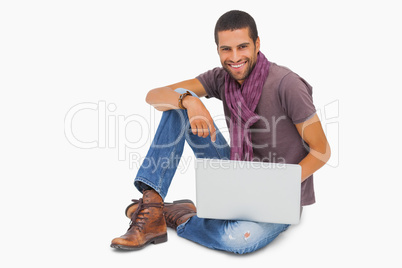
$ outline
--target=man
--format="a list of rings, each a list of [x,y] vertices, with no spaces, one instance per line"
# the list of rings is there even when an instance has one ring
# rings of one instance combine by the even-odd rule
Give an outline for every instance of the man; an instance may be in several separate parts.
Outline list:
[[[185,141],[190,145],[197,157],[279,162],[298,164],[302,167],[301,206],[309,205],[315,202],[312,174],[326,163],[330,156],[330,149],[315,110],[312,100],[312,89],[308,83],[288,69],[269,62],[260,50],[260,41],[254,19],[247,13],[240,11],[229,11],[220,17],[215,28],[215,40],[222,67],[207,71],[196,78],[168,86],[151,90],[145,100],[157,109],[164,112],[150,149],[138,173],[134,183],[138,190],[144,194],[142,199],[133,201],[126,209],[126,216],[131,219],[130,227],[125,234],[113,240],[111,246],[115,248],[133,250],[140,249],[151,243],[157,244],[167,241],[166,226],[176,229],[178,235],[210,248],[242,254],[252,252],[267,245],[290,225],[284,224],[260,223],[245,221],[231,221],[197,218],[195,205],[189,200],[182,200],[171,203],[163,203],[182,153]],[[217,98],[222,100],[230,134],[230,147],[213,122],[212,117],[199,98],[204,96]]]

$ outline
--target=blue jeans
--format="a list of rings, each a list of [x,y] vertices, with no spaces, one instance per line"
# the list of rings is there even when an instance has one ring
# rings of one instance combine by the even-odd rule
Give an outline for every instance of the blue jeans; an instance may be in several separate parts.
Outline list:
[[[215,127],[217,131],[215,144],[211,141],[210,136],[203,138],[192,134],[186,110],[170,110],[163,113],[161,120],[150,149],[136,176],[134,184],[141,193],[146,186],[150,187],[160,194],[163,199],[165,198],[183,152],[185,140],[189,144],[197,158],[207,158],[230,159],[230,148],[225,139],[216,126]],[[182,224],[177,227],[177,232],[179,236],[193,241],[210,248],[242,254],[252,252],[265,246],[275,239],[279,234],[287,229],[290,225],[284,224],[262,223],[243,221],[204,219],[193,216],[187,222]],[[184,93],[187,90],[181,89],[175,90],[180,93]]]

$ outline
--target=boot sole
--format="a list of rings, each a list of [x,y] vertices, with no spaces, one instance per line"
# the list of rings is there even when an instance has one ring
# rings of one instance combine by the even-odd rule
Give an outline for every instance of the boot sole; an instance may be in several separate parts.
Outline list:
[[[139,250],[152,243],[156,245],[162,243],[167,242],[168,239],[167,234],[167,233],[165,234],[151,239],[144,244],[140,246],[132,247],[134,246],[128,246],[116,244],[111,244],[111,247],[117,249],[130,250],[132,251]]]

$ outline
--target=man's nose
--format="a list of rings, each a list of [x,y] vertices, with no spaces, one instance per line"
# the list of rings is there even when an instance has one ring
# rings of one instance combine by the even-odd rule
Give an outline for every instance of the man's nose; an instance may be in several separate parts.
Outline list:
[[[241,60],[241,56],[239,52],[238,53],[237,49],[233,49],[232,51],[231,60],[235,63]]]

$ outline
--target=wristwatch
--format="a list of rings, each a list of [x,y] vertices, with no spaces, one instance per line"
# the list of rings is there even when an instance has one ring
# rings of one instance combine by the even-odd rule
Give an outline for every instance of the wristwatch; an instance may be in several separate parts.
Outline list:
[[[178,105],[180,109],[187,109],[183,106],[183,102],[182,104],[184,97],[185,97],[189,95],[193,95],[188,91],[180,95],[178,102]]]

